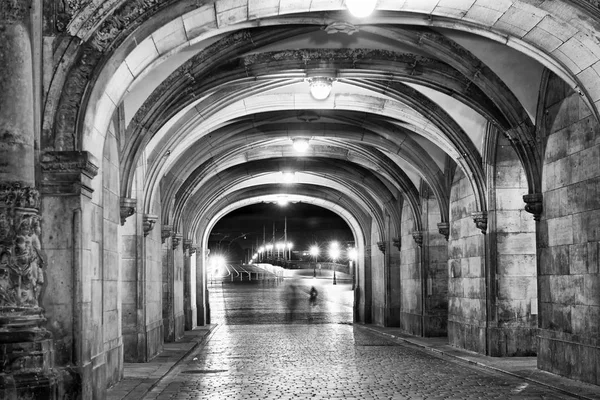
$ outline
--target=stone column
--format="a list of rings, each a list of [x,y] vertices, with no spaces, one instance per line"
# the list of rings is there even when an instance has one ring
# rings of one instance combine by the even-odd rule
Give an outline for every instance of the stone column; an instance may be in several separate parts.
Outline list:
[[[47,261],[41,246],[40,194],[35,185],[35,150],[33,57],[30,30],[30,0],[8,0],[0,2],[0,268],[0,398],[6,399],[37,398],[54,399],[63,394],[61,372],[54,369],[54,344],[51,333],[46,329],[46,320],[41,302],[45,285],[45,269]]]
[[[196,274],[192,267],[193,263],[195,267],[195,258],[196,247],[192,242],[192,240],[186,239],[184,242],[184,304],[185,324],[184,326],[185,330],[191,330],[195,328],[197,319],[196,313],[196,300],[194,295],[195,291],[191,286],[196,284],[195,281]]]
[[[200,248],[196,253],[196,302],[197,324],[199,326],[203,326],[210,323],[210,313],[208,303],[208,294],[206,278],[206,263],[208,256],[208,250]]]

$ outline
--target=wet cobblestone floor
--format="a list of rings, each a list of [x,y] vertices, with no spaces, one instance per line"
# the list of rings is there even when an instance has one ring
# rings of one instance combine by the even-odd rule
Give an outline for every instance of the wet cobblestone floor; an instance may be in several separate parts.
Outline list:
[[[488,369],[462,363],[396,340],[360,326],[352,326],[352,293],[348,284],[331,285],[330,280],[307,280],[291,283],[261,283],[209,284],[212,321],[218,324],[202,345],[194,349],[145,395],[145,399],[447,399],[562,399],[575,398],[551,388]],[[318,305],[311,307],[308,302],[308,294],[311,284],[319,289]]]

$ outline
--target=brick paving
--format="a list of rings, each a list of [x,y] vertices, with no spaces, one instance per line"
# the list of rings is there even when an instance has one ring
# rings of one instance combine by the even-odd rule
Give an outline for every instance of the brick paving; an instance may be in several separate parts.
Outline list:
[[[204,341],[187,350],[180,362],[173,364],[168,372],[151,387],[131,389],[127,398],[114,394],[120,384],[111,391],[112,399],[282,399],[558,399],[579,398],[566,393],[579,393],[580,398],[600,398],[597,386],[581,384],[547,374],[548,384],[542,385],[522,374],[533,373],[535,358],[515,360],[511,375],[502,372],[498,365],[511,366],[503,359],[494,359],[451,348],[443,343],[443,339],[425,339],[405,336],[393,329],[351,325],[351,292],[344,286],[332,287],[322,281],[319,307],[313,308],[305,301],[309,286],[300,284],[291,292],[288,285],[235,285],[210,287],[214,318],[218,323]],[[299,297],[298,302],[289,301],[290,292]],[[562,380],[571,385],[551,385]],[[288,312],[290,306],[294,307],[293,319]]]

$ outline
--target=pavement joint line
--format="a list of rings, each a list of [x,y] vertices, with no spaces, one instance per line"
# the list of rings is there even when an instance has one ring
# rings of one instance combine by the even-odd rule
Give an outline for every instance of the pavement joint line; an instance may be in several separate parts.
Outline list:
[[[157,379],[144,391],[139,398],[142,399],[161,383],[160,382],[176,368],[177,368],[179,364],[189,356],[202,345],[206,344],[211,338],[220,326],[220,324],[213,324],[215,325],[210,327],[208,334],[204,335],[201,340],[198,341],[176,361],[171,366],[162,376]]]
[[[408,343],[433,352],[437,352],[447,357],[451,357],[470,364],[476,365],[480,367],[490,369],[505,374],[521,379],[538,384],[579,399],[586,400],[595,400],[595,399],[563,389],[535,379],[527,377],[508,371],[486,364],[448,353],[440,349],[435,349],[424,344],[405,338],[400,337],[390,333],[379,331],[378,329],[365,325],[356,325],[366,329],[397,340]]]

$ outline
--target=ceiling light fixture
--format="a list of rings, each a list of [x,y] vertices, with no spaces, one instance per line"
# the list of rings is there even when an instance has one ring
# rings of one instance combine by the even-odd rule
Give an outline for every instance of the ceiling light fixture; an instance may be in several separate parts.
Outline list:
[[[308,139],[302,138],[296,138],[294,139],[293,140],[293,146],[294,150],[300,153],[304,153],[308,150],[309,146],[309,142]]]
[[[375,9],[377,4],[377,0],[346,0],[346,5],[348,9],[352,15],[358,18],[364,18],[369,16]]]
[[[331,92],[332,88],[333,79],[328,77],[324,77],[320,76],[321,77],[317,77],[309,78],[308,80],[310,87],[310,91],[313,98],[320,101],[324,100],[328,98]]]
[[[283,180],[284,183],[289,184],[294,183],[295,176],[295,172],[291,171],[281,171]]]
[[[280,196],[279,198],[278,196],[277,202],[279,206],[284,207],[288,205],[289,203],[289,201],[287,197],[285,196]]]

